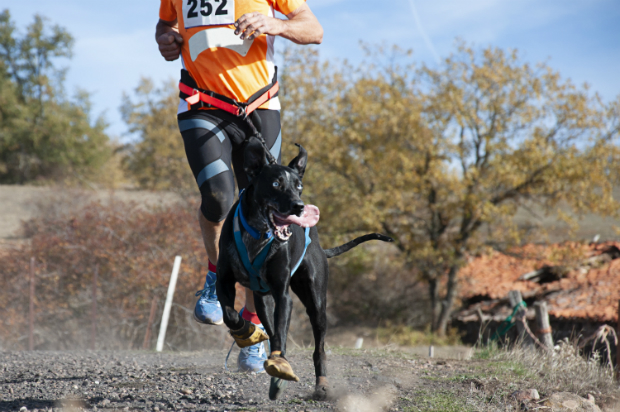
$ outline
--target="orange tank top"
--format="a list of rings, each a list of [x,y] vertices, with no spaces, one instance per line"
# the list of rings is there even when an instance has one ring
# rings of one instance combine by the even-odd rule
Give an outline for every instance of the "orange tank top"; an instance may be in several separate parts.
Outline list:
[[[183,66],[195,80],[199,88],[210,90],[244,103],[253,94],[271,82],[275,72],[274,55],[274,36],[262,35],[253,40],[242,40],[234,32],[234,22],[244,14],[252,12],[258,12],[271,17],[275,16],[274,9],[286,15],[294,11],[303,4],[305,0],[161,0],[159,18],[169,22],[177,20],[180,34],[183,38],[182,51]],[[261,108],[278,110],[280,106],[277,97],[262,105]],[[179,112],[187,111],[187,104],[181,100]]]

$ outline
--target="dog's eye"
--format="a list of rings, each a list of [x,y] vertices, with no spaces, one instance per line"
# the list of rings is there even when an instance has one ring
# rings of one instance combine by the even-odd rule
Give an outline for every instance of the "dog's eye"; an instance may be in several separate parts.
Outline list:
[[[303,185],[300,183],[297,185],[297,189],[301,191],[303,189]]]
[[[279,182],[275,181],[272,183],[273,187],[278,187],[280,186]]]

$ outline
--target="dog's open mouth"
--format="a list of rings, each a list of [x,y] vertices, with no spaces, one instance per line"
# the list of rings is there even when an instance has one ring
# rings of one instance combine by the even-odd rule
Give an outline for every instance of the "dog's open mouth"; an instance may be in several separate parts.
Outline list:
[[[274,234],[279,240],[284,241],[288,240],[292,234],[290,227],[291,224],[296,224],[304,228],[315,226],[319,220],[319,208],[313,205],[305,205],[301,216],[291,215],[284,215],[272,209],[269,213],[269,220],[274,230]]]

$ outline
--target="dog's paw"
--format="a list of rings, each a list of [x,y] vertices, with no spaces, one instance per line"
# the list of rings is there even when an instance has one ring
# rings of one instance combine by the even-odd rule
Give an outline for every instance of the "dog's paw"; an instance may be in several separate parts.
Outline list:
[[[242,348],[248,347],[267,340],[269,339],[269,336],[261,329],[257,327],[253,324],[249,322],[249,327],[244,332],[243,328],[239,331],[230,331],[231,336],[232,336],[239,347]]]
[[[273,355],[268,358],[264,363],[264,368],[267,374],[274,377],[289,381],[293,381],[298,382],[299,378],[295,374],[291,366],[287,360],[283,357],[278,355]]]
[[[319,377],[316,384],[315,389],[312,395],[312,399],[318,401],[324,401],[328,399],[329,395],[328,383],[326,378],[324,377]]]
[[[324,401],[328,399],[328,388],[325,386],[318,385],[320,386],[316,386],[314,391],[312,395],[312,399],[316,401]]]

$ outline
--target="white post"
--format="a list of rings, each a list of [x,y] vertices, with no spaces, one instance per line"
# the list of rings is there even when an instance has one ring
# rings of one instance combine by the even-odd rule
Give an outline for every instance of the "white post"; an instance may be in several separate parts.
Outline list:
[[[174,262],[168,289],[164,308],[156,347],[156,351],[161,352],[163,349],[164,342],[172,303],[177,280],[178,274],[180,268],[181,260],[181,256],[176,256]]]

